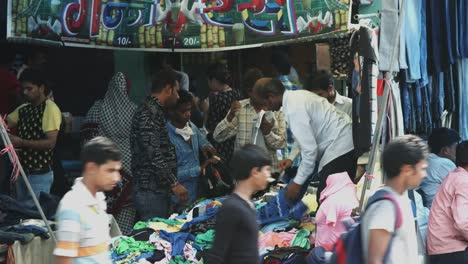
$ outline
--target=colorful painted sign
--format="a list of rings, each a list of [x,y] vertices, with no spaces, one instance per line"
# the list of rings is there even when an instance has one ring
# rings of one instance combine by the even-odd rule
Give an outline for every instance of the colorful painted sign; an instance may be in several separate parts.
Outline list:
[[[346,30],[348,21],[349,0],[9,0],[8,38],[34,39],[56,41],[72,46],[115,47],[154,49],[178,49],[182,51],[214,49],[235,49],[256,46],[272,42],[278,42],[322,35]]]

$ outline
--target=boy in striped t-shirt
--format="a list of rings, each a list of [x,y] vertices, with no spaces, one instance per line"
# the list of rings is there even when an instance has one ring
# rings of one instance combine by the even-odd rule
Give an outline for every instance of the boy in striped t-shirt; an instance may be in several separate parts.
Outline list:
[[[58,227],[57,234],[57,244],[53,254],[56,256],[56,263],[60,264],[71,263],[75,264],[88,263],[97,263],[104,264],[111,263],[110,257],[108,251],[108,246],[110,239],[109,217],[106,212],[105,196],[102,192],[111,190],[118,184],[121,179],[120,171],[121,167],[121,155],[116,144],[104,137],[97,137],[88,142],[82,149],[81,157],[83,164],[83,173],[81,178],[77,178],[73,187],[61,200],[57,214]]]

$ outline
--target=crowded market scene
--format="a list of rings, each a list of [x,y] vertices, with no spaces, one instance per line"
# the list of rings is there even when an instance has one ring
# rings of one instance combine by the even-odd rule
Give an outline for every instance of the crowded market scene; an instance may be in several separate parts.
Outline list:
[[[5,0],[0,2],[0,264],[191,264],[363,264],[423,264],[468,263],[468,45],[468,0]]]

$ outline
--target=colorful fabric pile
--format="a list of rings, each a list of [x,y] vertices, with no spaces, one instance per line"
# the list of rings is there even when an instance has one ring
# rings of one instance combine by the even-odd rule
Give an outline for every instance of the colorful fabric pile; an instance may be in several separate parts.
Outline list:
[[[112,240],[110,253],[114,264],[128,264],[133,263],[146,264],[150,263],[161,264],[203,263],[204,252],[212,247],[214,243],[216,215],[225,197],[221,198],[204,200],[181,215],[174,215],[169,219],[154,218],[146,222],[136,222],[132,232],[126,236],[117,237]],[[267,203],[264,197],[256,201],[259,216],[268,208],[268,213],[281,216],[269,220],[267,224],[263,225],[259,237],[260,258],[265,263],[282,263],[287,260],[299,259],[303,261],[315,243],[314,234],[315,226],[311,217],[304,217],[309,210],[307,199],[315,201],[315,196],[306,196],[307,198],[292,206],[285,206],[281,212],[273,212],[274,205],[281,199],[270,199]],[[316,210],[316,205],[311,207]]]

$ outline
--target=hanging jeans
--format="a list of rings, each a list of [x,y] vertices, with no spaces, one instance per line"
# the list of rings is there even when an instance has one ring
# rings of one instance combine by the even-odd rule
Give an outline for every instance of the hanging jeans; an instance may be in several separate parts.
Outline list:
[[[421,8],[420,12],[421,16],[420,19],[421,33],[419,47],[420,45],[420,66],[421,76],[422,86],[425,86],[429,84],[427,66],[428,62],[427,51],[428,53],[427,42],[427,33],[426,22],[427,24],[426,17],[426,4],[427,6],[426,0],[422,0],[421,3]]]
[[[421,21],[420,17],[414,14],[421,14],[421,10],[422,6],[421,1],[407,1],[406,5],[407,7],[405,14],[405,24],[406,46],[408,67],[409,79],[414,80],[419,80],[421,77],[421,53],[420,45],[421,37]]]
[[[460,135],[463,140],[468,140],[468,121],[467,123],[468,117],[468,91],[465,89],[468,85],[468,59],[462,59],[458,61],[459,65],[458,69],[459,87],[458,85],[459,91],[459,130]]]

